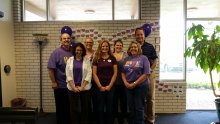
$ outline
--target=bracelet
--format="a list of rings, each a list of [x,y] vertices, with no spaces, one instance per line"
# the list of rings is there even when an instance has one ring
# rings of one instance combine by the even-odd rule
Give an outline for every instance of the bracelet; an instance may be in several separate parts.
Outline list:
[[[134,83],[135,86],[136,84],[136,82],[132,82]]]

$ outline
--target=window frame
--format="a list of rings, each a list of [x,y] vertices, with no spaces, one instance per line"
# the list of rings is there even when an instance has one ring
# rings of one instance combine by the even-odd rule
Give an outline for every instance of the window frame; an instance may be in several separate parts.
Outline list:
[[[112,0],[112,19],[110,20],[88,20],[90,19],[86,20],[71,20],[73,19],[67,20],[54,20],[49,18],[51,18],[50,15],[51,15],[50,12],[50,5],[49,0],[45,0],[46,4],[46,20],[41,20],[43,21],[39,20],[40,21],[36,20],[36,22],[52,21],[57,21],[55,22],[64,21],[78,22],[81,21],[85,22],[88,21],[125,21],[140,20],[141,18],[141,0],[137,0],[138,4],[137,3],[138,10],[137,8],[138,12],[138,15],[137,13],[138,18],[136,19],[115,19],[115,0]],[[24,22],[32,22],[30,21],[26,21],[25,18],[25,0],[21,0],[22,9],[21,12],[21,21]]]

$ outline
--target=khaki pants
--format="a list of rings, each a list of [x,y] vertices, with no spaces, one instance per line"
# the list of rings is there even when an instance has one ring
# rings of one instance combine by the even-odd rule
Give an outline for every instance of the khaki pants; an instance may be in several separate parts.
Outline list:
[[[145,113],[145,120],[146,118],[149,122],[154,123],[155,119],[155,73],[156,72],[152,71],[149,78],[150,82],[149,87],[150,92],[149,93],[147,96],[147,100],[145,106],[144,115]]]

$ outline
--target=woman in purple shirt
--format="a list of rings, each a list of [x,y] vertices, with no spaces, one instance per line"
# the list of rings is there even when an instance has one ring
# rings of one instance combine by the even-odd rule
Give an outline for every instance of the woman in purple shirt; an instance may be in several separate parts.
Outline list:
[[[129,117],[129,124],[145,124],[144,121],[144,111],[145,99],[147,94],[149,90],[149,82],[148,77],[150,73],[150,64],[147,57],[143,55],[141,49],[140,44],[134,41],[129,45],[128,52],[128,54],[129,56],[125,58],[121,75],[125,85],[128,90],[128,101],[130,114]]]
[[[70,107],[70,112],[72,124],[89,124],[89,112],[90,100],[90,96],[91,80],[92,74],[91,65],[89,60],[85,58],[86,52],[86,50],[83,44],[81,43],[76,43],[73,48],[73,57],[70,57],[67,62],[66,69],[66,73],[67,87],[69,91]],[[80,109],[82,111],[79,111],[79,107]]]
[[[93,61],[93,78],[97,86],[97,94],[98,106],[97,111],[98,115],[97,118],[98,124],[104,124],[104,123],[108,124],[112,124],[113,122],[112,112],[113,92],[113,86],[117,76],[117,63],[115,57],[112,55],[109,42],[107,40],[103,40],[99,45],[97,50],[95,54],[95,57]],[[104,110],[106,110],[106,117],[104,117]]]

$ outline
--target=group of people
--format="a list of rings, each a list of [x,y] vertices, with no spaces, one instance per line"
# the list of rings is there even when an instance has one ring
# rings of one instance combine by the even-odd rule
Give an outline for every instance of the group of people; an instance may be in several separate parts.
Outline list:
[[[155,78],[154,71],[156,64],[157,55],[153,46],[145,41],[144,28],[136,28],[135,33],[136,41],[132,41],[129,46],[127,52],[123,52],[123,42],[119,40],[114,41],[114,49],[112,53],[111,46],[108,40],[102,40],[99,44],[97,50],[93,50],[93,39],[89,37],[85,39],[84,43],[75,43],[71,50],[70,47],[72,32],[71,28],[65,25],[61,30],[61,36],[60,38],[61,46],[54,51],[51,55],[48,64],[48,70],[51,81],[51,85],[54,90],[56,109],[56,114],[57,124],[88,124],[92,123],[101,124],[113,124],[116,117],[119,124],[124,124],[127,120],[129,124],[153,124],[155,119],[154,106],[154,86]]]

